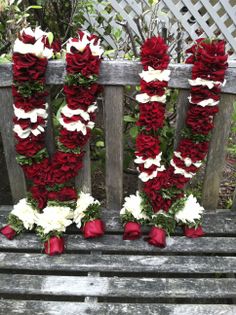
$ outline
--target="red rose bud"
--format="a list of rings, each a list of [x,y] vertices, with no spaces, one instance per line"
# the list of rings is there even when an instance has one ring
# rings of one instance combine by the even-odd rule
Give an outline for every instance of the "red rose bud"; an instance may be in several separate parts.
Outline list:
[[[125,224],[124,229],[123,240],[134,240],[140,238],[142,233],[141,232],[141,225],[139,223],[133,222],[129,222]]]
[[[92,238],[99,237],[104,235],[104,224],[102,220],[97,219],[92,221],[86,222],[82,229],[83,234],[85,238]]]
[[[152,227],[152,229],[150,231],[148,236],[145,240],[151,245],[162,248],[166,247],[166,234],[165,230],[156,227]]]
[[[184,234],[186,237],[193,238],[197,238],[203,236],[204,236],[205,233],[203,231],[202,226],[199,226],[196,228],[193,227],[191,228],[187,226],[183,226]]]
[[[53,256],[57,254],[60,254],[64,252],[64,239],[56,236],[54,236],[44,243],[44,245],[45,253],[51,256]]]
[[[4,235],[4,236],[10,240],[11,240],[15,237],[16,233],[17,232],[13,229],[12,229],[10,225],[8,225],[4,227],[0,230],[0,233]]]

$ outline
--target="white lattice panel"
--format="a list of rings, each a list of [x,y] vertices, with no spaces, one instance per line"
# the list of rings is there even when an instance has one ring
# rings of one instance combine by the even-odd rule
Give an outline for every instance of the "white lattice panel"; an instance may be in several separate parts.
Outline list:
[[[169,37],[173,37],[173,43],[171,49],[173,57],[175,57],[177,48],[176,40],[180,35],[178,30],[181,28],[182,47],[180,48],[183,50],[189,45],[191,41],[199,37],[199,32],[202,32],[201,37],[207,36],[212,37],[216,35],[220,38],[224,38],[227,42],[227,49],[235,53],[230,58],[236,58],[236,0],[160,0],[159,3],[160,20],[159,27],[165,26],[167,29]],[[112,27],[117,28],[115,20],[111,19],[114,15],[114,11],[120,14],[129,24],[133,32],[134,36],[141,37],[134,19],[144,11],[150,8],[147,0],[113,0],[108,3],[113,7],[113,11],[104,15],[105,19]],[[106,34],[105,39],[110,46],[116,49],[116,44],[112,38]],[[96,25],[96,21],[93,16],[87,18],[89,24]],[[147,23],[150,21],[151,13],[149,13],[144,16]],[[98,12],[102,12],[104,8],[103,6],[98,4],[97,8]],[[98,30],[101,35],[104,33],[102,28]],[[163,11],[168,15],[162,15]]]

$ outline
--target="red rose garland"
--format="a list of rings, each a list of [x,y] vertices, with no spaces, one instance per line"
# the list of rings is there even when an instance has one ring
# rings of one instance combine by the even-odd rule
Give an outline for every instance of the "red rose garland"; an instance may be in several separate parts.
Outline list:
[[[223,41],[200,39],[188,52],[192,54],[186,61],[193,63],[192,78],[189,82],[191,86],[191,94],[189,98],[190,105],[187,113],[186,124],[182,139],[167,169],[161,163],[160,142],[158,138],[159,132],[164,123],[164,114],[165,90],[169,76],[167,70],[169,58],[167,54],[167,47],[161,37],[155,37],[146,40],[142,47],[141,54],[141,60],[144,70],[140,75],[142,79],[140,83],[142,94],[137,95],[137,99],[140,103],[140,116],[137,124],[142,128],[136,140],[136,161],[140,173],[139,178],[144,182],[143,192],[126,198],[121,213],[121,218],[125,226],[124,239],[133,239],[141,236],[140,224],[148,224],[153,226],[146,240],[151,244],[160,247],[165,247],[165,234],[173,232],[176,223],[184,226],[184,234],[189,237],[198,237],[204,235],[200,224],[203,209],[192,195],[188,197],[184,195],[183,189],[185,185],[198,170],[208,151],[209,133],[213,128],[213,117],[218,111],[221,87],[224,83],[225,70],[227,69],[227,58]],[[130,226],[131,222],[136,224],[135,228]]]
[[[64,88],[67,104],[61,109],[59,121],[61,126],[57,142],[57,150],[51,159],[49,159],[44,142],[44,134],[47,116],[47,108],[45,86],[45,75],[47,64],[47,59],[53,56],[53,44],[49,45],[48,40],[49,36],[38,28],[34,31],[29,28],[22,31],[14,46],[13,63],[13,76],[14,82],[13,89],[15,122],[14,129],[17,141],[16,148],[18,153],[17,160],[23,168],[25,175],[33,182],[28,200],[22,199],[13,209],[8,218],[9,225],[0,232],[10,239],[24,230],[30,230],[37,226],[36,231],[45,243],[45,252],[50,255],[63,252],[64,248],[64,242],[62,234],[73,221],[79,226],[86,230],[85,237],[92,237],[101,236],[104,232],[104,228],[100,218],[100,203],[88,194],[81,193],[77,195],[75,188],[65,182],[76,176],[82,165],[82,160],[84,153],[81,149],[87,142],[90,136],[90,130],[94,127],[95,111],[97,107],[94,102],[101,88],[96,82],[100,64],[102,51],[97,37],[84,32],[79,32],[79,37],[69,40],[67,44],[66,65],[67,74]],[[90,226],[94,221],[94,226]]]

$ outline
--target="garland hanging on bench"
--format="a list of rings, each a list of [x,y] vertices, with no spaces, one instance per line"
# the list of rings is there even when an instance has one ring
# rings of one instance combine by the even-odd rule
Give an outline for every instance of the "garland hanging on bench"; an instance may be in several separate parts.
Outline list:
[[[221,88],[225,83],[224,79],[227,66],[227,56],[225,52],[225,43],[221,40],[199,39],[187,52],[191,54],[186,63],[193,63],[192,78],[189,82],[191,86],[191,94],[189,98],[189,106],[186,119],[186,127],[183,132],[181,141],[175,151],[168,167],[163,164],[159,137],[160,131],[164,123],[166,90],[170,76],[168,68],[169,58],[167,54],[168,47],[160,37],[153,37],[145,41],[141,50],[141,60],[143,67],[140,84],[141,92],[136,98],[140,105],[140,115],[137,124],[140,128],[140,132],[136,140],[136,158],[134,162],[138,164],[139,176],[143,183],[142,191],[125,198],[125,202],[121,211],[121,218],[124,225],[124,239],[132,240],[141,237],[141,224],[147,224],[152,227],[146,240],[152,245],[160,247],[166,247],[166,235],[174,232],[176,224],[183,227],[185,235],[189,237],[198,237],[203,235],[201,224],[203,209],[192,195],[188,196],[184,195],[184,186],[194,175],[200,167],[208,151],[209,141],[209,133],[214,128],[213,119],[218,110]]]
[[[82,192],[78,194],[74,186],[69,181],[74,178],[82,167],[82,160],[85,153],[82,149],[90,137],[91,130],[94,126],[96,105],[95,101],[101,87],[96,83],[99,72],[101,57],[103,51],[100,47],[100,42],[97,36],[84,32],[78,32],[78,38],[72,38],[67,42],[66,67],[67,73],[65,81],[64,90],[66,97],[66,104],[60,109],[58,114],[60,127],[57,139],[57,149],[53,156],[49,158],[45,145],[45,130],[48,116],[47,112],[48,106],[46,99],[47,95],[45,84],[46,80],[45,76],[48,61],[57,51],[58,43],[52,41],[52,34],[43,32],[39,27],[34,31],[30,28],[25,28],[20,34],[14,45],[13,62],[13,79],[14,83],[12,88],[14,100],[14,129],[16,140],[17,161],[22,167],[26,176],[32,184],[27,198],[21,200],[13,208],[8,218],[8,225],[1,229],[1,233],[9,239],[26,230],[36,229],[36,233],[41,237],[47,254],[52,255],[64,252],[64,240],[62,236],[68,226],[75,222],[78,228],[82,228],[83,233],[85,238],[100,236],[104,234],[104,226],[100,218],[100,203],[90,195]]]

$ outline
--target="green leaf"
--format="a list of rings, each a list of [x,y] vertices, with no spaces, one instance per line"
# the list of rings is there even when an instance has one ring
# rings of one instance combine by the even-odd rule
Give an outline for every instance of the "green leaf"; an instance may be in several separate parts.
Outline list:
[[[51,45],[53,41],[54,37],[53,33],[51,32],[49,32],[47,36],[48,38],[49,44]]]
[[[124,121],[127,122],[136,122],[137,120],[133,117],[129,115],[125,115],[124,117]]]
[[[97,147],[104,147],[105,146],[104,141],[97,141],[96,144]]]
[[[138,132],[138,128],[139,127],[135,126],[131,128],[129,132],[131,137],[134,138],[136,138],[138,134],[139,130]]]

